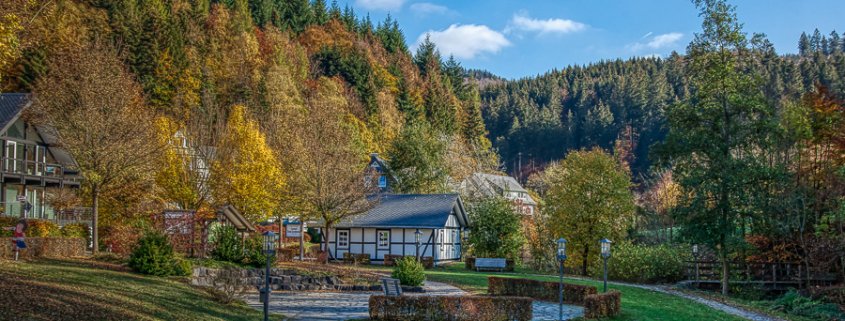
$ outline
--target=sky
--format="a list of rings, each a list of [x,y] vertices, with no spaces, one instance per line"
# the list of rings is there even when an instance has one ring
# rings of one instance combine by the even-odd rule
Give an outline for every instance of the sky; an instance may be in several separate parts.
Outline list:
[[[413,0],[347,0],[359,15],[369,14],[374,23],[381,21],[389,14],[398,20],[407,42],[413,51],[428,34],[445,58],[452,54],[465,68],[484,69],[509,79],[533,76],[571,65],[580,65],[603,60],[639,56],[667,56],[673,51],[684,52],[687,45],[701,28],[701,19],[691,1],[677,0],[552,0],[536,1],[492,0],[475,1]],[[735,0],[730,2],[737,7],[737,14],[747,33],[765,33],[780,54],[796,53],[798,38],[802,32],[810,33],[817,28],[825,35],[836,29],[841,35],[845,30],[845,0]]]

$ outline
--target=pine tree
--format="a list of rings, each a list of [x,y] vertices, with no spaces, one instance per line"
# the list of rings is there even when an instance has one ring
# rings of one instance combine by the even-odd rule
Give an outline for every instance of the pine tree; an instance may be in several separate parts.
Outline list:
[[[812,51],[812,45],[809,38],[806,33],[802,32],[802,33],[799,39],[798,50],[799,48],[799,54],[802,56],[810,56],[810,55]]]
[[[325,0],[314,0],[312,4],[312,10],[311,10],[314,15],[314,22],[321,25],[325,24],[329,21],[330,17],[329,13],[327,9]]]

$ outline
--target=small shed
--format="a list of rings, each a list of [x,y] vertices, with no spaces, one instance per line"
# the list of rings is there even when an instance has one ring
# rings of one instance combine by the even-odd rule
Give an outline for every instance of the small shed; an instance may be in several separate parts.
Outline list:
[[[218,221],[225,225],[229,225],[234,227],[239,233],[252,233],[256,232],[256,229],[251,222],[248,221],[234,206],[230,205],[225,205],[218,209],[217,213]]]
[[[447,261],[457,261],[461,259],[461,235],[468,226],[468,217],[459,194],[381,194],[377,205],[362,215],[340,222],[327,233],[330,258],[343,258],[344,253],[357,254],[368,254],[371,262],[383,262],[386,255],[416,256],[415,232],[419,230],[422,234],[419,255],[432,257],[435,264]]]

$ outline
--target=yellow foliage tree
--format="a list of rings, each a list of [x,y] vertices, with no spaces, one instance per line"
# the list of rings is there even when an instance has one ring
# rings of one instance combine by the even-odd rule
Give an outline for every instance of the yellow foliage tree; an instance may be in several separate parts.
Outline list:
[[[548,189],[545,201],[547,206],[544,212],[551,216],[550,229],[555,237],[564,237],[569,241],[567,254],[570,258],[568,266],[576,267],[580,265],[582,273],[586,275],[588,262],[598,254],[599,242],[604,237],[618,242],[624,237],[635,212],[634,198],[630,188],[631,184],[629,175],[612,156],[597,148],[589,151],[583,150],[569,153],[561,163],[550,166],[545,174],[548,179]]]
[[[205,186],[206,178],[202,168],[197,163],[203,161],[196,158],[182,128],[177,123],[166,117],[161,117],[156,120],[157,137],[163,148],[159,157],[155,179],[157,193],[162,200],[175,203],[184,209],[199,209],[207,198]]]
[[[240,105],[235,105],[232,110],[227,122],[226,131],[216,152],[217,156],[211,167],[212,193],[215,202],[219,204],[231,204],[243,213],[249,220],[257,221],[266,219],[272,215],[277,208],[285,184],[285,180],[281,169],[276,161],[276,157],[266,143],[264,134],[259,130],[258,124],[247,116],[244,107]]]

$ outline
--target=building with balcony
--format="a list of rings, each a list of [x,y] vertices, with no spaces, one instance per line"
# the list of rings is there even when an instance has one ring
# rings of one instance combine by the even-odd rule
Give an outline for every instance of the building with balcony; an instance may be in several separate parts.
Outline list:
[[[57,220],[80,220],[81,218],[64,218],[51,207],[49,201],[52,195],[65,194],[69,188],[73,192],[80,187],[79,177],[74,161],[69,153],[56,145],[57,139],[42,127],[29,123],[22,116],[24,112],[32,103],[28,94],[16,93],[0,94],[0,141],[4,146],[0,160],[0,213],[7,216]]]

